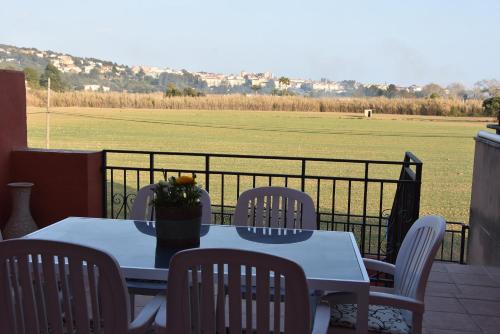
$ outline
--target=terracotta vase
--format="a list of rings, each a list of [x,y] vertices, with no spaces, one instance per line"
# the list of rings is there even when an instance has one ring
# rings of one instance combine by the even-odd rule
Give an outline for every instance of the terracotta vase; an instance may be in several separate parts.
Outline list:
[[[200,239],[200,234],[202,211],[202,205],[189,208],[163,207],[155,207],[156,222],[155,225],[157,239],[157,243],[163,246],[183,248],[188,247],[195,247],[199,245]]]
[[[8,183],[8,185],[11,189],[12,197],[12,211],[10,217],[5,226],[3,233],[4,239],[18,238],[26,235],[38,229],[38,228],[30,213],[30,196],[33,183],[23,182]]]

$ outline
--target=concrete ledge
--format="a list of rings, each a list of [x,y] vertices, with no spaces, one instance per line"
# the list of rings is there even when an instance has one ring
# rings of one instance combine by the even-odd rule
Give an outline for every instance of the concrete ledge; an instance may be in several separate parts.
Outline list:
[[[476,139],[477,140],[481,141],[487,144],[490,144],[496,146],[496,145],[500,146],[500,135],[485,131],[479,131],[477,136]]]

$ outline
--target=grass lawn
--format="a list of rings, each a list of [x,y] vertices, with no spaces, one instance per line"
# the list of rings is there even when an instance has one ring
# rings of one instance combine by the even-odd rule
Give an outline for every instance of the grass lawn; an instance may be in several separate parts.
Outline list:
[[[405,151],[411,151],[423,161],[423,185],[421,207],[421,214],[432,213],[442,215],[449,220],[468,222],[474,143],[473,138],[477,131],[485,128],[486,120],[472,119],[411,117],[377,115],[371,119],[364,119],[357,115],[325,113],[232,111],[113,109],[54,108],[51,117],[51,148],[100,150],[105,149],[118,149],[273,155],[388,160],[402,160]],[[45,117],[43,108],[28,108],[28,132],[29,146],[35,148],[45,146]]]

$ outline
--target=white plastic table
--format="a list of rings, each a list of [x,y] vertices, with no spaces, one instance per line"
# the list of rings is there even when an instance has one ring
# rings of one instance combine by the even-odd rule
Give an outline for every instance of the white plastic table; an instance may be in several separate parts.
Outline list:
[[[221,225],[202,225],[199,248],[231,248],[258,251],[284,257],[301,265],[305,273],[310,290],[337,291],[351,292],[357,295],[358,308],[356,333],[367,333],[369,279],[355,240],[353,234],[349,232],[298,230],[244,227]],[[179,250],[157,245],[153,222],[111,219],[70,217],[28,235],[24,238],[45,239],[72,242],[100,249],[114,256],[120,265],[125,278],[147,280],[168,280],[168,265],[171,257]]]

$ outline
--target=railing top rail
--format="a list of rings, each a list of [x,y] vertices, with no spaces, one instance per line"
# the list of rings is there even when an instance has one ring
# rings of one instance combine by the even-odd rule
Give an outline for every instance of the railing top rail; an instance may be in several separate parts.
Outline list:
[[[267,177],[299,179],[302,178],[310,180],[338,180],[358,182],[387,183],[398,183],[402,184],[407,183],[414,183],[417,181],[411,180],[375,178],[354,177],[344,176],[333,176],[301,174],[266,173],[252,172],[239,172],[219,170],[210,170],[209,173],[213,175],[218,175],[222,174],[227,175],[253,176],[260,177]],[[104,167],[108,170],[119,170],[123,171],[164,172],[162,171],[174,172],[202,174],[207,173],[207,170],[197,169],[188,169],[170,168],[166,169],[162,168],[134,167],[108,165]]]
[[[186,156],[210,157],[219,158],[229,158],[252,159],[279,160],[297,161],[332,162],[350,163],[369,164],[396,165],[421,165],[422,163],[417,157],[410,152],[405,153],[414,161],[406,162],[401,161],[379,160],[357,159],[328,158],[308,157],[302,157],[255,155],[229,154],[221,153],[211,153],[189,152],[156,151],[128,150],[105,149],[102,153],[137,154],[169,155]]]
[[[410,151],[406,151],[405,154],[412,162],[408,163],[411,164],[417,165],[421,165],[423,164],[422,161],[411,152]]]

